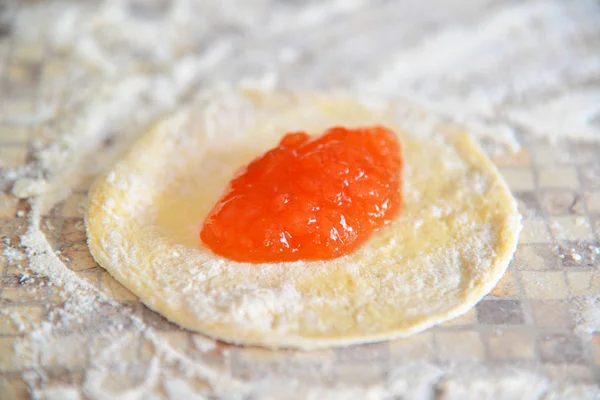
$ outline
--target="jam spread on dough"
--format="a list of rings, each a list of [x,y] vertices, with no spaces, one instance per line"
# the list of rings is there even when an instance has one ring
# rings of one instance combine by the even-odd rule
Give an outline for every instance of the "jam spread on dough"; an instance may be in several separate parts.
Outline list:
[[[312,137],[303,132],[287,133],[278,146],[253,161],[239,172],[230,183],[226,192],[206,217],[199,236],[214,253],[235,261],[254,262],[275,262],[305,260],[327,260],[349,253],[366,240],[372,232],[391,220],[399,210],[401,203],[400,180],[402,161],[399,142],[393,132],[382,126],[352,129],[337,127],[329,129],[320,136]]]

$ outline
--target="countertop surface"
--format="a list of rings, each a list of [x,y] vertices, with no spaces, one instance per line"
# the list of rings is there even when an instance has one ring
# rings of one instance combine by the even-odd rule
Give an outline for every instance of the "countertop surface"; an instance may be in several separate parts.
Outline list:
[[[428,399],[599,398],[600,371],[600,56],[600,6],[599,2],[507,1],[250,1],[246,2],[132,1],[101,2],[20,2],[0,7],[0,367],[0,398],[45,398],[383,398]],[[150,123],[184,103],[191,93],[220,84],[349,92],[362,96],[408,99],[461,124],[477,137],[505,177],[519,203],[524,226],[514,259],[497,287],[467,314],[407,339],[310,352],[232,346],[177,327],[149,309],[94,262],[87,248],[83,218],[88,190],[94,177],[109,166]],[[52,251],[35,251],[47,243]]]

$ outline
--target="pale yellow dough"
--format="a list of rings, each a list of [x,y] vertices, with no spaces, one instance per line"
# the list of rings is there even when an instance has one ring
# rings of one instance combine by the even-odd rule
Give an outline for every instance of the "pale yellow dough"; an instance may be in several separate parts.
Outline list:
[[[198,97],[184,110],[158,124],[133,147],[126,157],[96,182],[92,190],[86,220],[90,250],[97,262],[148,306],[179,325],[228,342],[273,347],[315,348],[377,341],[410,335],[464,313],[492,289],[505,271],[514,251],[521,225],[516,203],[494,165],[468,137],[441,123],[414,106],[401,102],[390,104],[362,102],[348,97],[242,91],[223,89]],[[301,130],[316,134],[334,125],[364,126],[382,123],[399,133],[406,165],[403,174],[404,205],[401,214],[354,253],[332,261],[271,264],[249,264],[232,262],[212,254],[198,239],[201,222],[238,168],[277,143],[284,132]]]

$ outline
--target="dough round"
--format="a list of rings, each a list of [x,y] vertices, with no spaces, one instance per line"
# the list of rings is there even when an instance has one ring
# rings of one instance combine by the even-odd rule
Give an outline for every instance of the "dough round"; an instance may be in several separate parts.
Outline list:
[[[90,251],[99,264],[150,307],[181,326],[227,342],[274,347],[315,348],[376,341],[410,335],[464,313],[493,288],[506,269],[516,247],[521,224],[515,201],[494,165],[468,137],[436,121],[413,105],[401,102],[392,104],[366,103],[345,96],[287,93],[267,93],[255,90],[235,91],[223,89],[197,98],[190,106],[153,127],[113,169],[98,179],[91,191],[86,221]],[[317,133],[337,124],[350,127],[383,124],[398,132],[403,148],[403,207],[400,215],[370,238],[357,252],[328,262],[294,262],[274,264],[252,264],[232,262],[212,254],[198,239],[202,221],[237,169],[274,145],[285,132],[300,130]]]

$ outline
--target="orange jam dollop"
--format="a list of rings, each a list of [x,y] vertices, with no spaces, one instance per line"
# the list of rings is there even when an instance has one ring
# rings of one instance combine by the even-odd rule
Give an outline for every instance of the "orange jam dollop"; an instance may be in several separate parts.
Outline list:
[[[303,132],[287,133],[277,146],[254,160],[237,174],[230,183],[225,193],[206,217],[200,235],[201,240],[216,254],[235,261],[248,262],[276,262],[306,260],[327,260],[347,254],[357,248],[377,229],[391,220],[399,211],[402,200],[400,186],[402,164],[401,147],[395,134],[383,126],[351,129],[334,126],[315,138]]]

